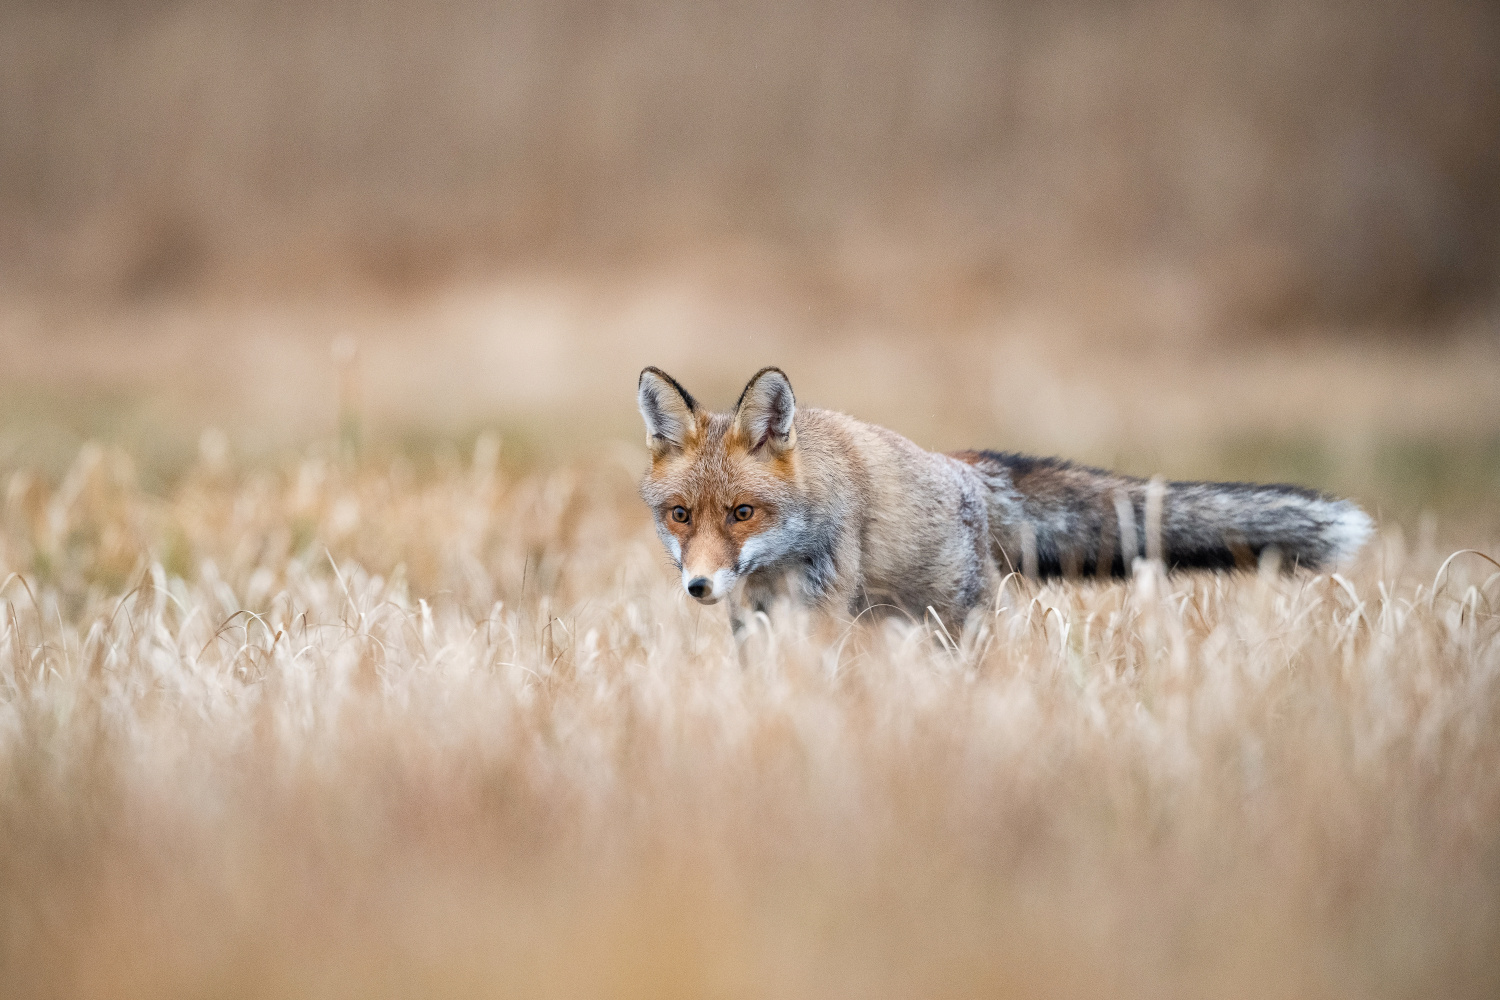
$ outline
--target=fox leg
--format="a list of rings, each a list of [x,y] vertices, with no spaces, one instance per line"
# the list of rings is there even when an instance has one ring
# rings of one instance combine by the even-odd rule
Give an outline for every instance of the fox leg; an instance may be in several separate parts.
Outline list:
[[[738,601],[732,599],[729,603],[729,618],[737,659],[742,670],[749,668],[749,660],[747,646],[749,640],[751,627],[744,608],[740,606]]]
[[[797,595],[811,614],[809,635],[824,645],[835,642],[844,635],[864,608],[865,600],[862,571],[862,550],[857,536],[851,532],[845,534],[826,552],[810,560],[803,568],[796,585]]]
[[[743,647],[748,638],[753,610],[742,599],[742,592],[737,592],[727,601],[729,622],[736,647],[741,653],[743,660]]]
[[[732,592],[727,602],[729,620],[741,668],[749,666],[749,647],[757,634],[764,630],[765,617],[776,595],[773,581],[761,578],[757,575],[743,579]]]

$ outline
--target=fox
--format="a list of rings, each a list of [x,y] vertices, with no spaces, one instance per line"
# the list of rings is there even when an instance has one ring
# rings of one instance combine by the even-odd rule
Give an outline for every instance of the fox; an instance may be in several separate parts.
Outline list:
[[[650,462],[638,489],[688,596],[706,606],[726,602],[731,630],[741,640],[751,619],[782,597],[842,621],[878,609],[960,625],[989,602],[1006,573],[1037,577],[1128,577],[1139,558],[1157,559],[1169,570],[1228,570],[1253,564],[1274,548],[1286,567],[1325,568],[1353,558],[1373,532],[1373,521],[1356,503],[1295,485],[1147,480],[1058,459],[991,450],[931,452],[895,432],[836,411],[798,407],[789,378],[777,367],[765,367],[750,377],[731,412],[710,412],[674,378],[658,367],[646,367],[638,378],[637,404],[646,427]]]

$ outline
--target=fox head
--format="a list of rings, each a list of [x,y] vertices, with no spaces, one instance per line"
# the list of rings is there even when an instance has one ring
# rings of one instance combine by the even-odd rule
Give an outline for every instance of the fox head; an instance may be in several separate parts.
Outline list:
[[[774,366],[760,370],[747,384],[732,413],[708,413],[677,381],[658,368],[647,367],[638,382],[638,403],[647,431],[652,463],[642,482],[640,494],[653,513],[659,537],[681,573],[684,589],[700,603],[713,604],[727,596],[747,573],[773,566],[791,555],[807,521],[806,506],[801,497],[794,396],[787,376]]]

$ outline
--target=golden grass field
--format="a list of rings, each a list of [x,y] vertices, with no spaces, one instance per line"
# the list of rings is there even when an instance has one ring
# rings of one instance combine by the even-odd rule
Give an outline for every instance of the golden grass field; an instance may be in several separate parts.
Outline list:
[[[1451,998],[1500,996],[1500,5],[1481,0],[1341,4],[1328,0],[954,0],[599,3],[595,0],[7,1],[0,25],[0,998],[849,998]],[[687,602],[634,492],[646,459],[633,388],[644,365],[660,365],[719,408],[764,364],[785,369],[801,404],[844,410],[938,450],[983,447],[1056,454],[1142,476],[1290,481],[1356,498],[1380,525],[1367,551],[1337,574],[1139,575],[1124,583],[1010,581],[975,623],[860,621],[827,647],[786,614],[740,666],[722,612]]]
[[[1389,522],[1357,563],[1338,574],[1140,575],[1126,584],[1008,582],[991,612],[950,643],[932,623],[861,623],[830,649],[811,645],[790,615],[743,670],[721,615],[685,602],[633,491],[644,449],[515,472],[493,436],[414,458],[313,445],[299,457],[245,462],[212,431],[169,490],[145,491],[125,451],[86,445],[61,477],[22,467],[9,475],[0,540],[0,993],[7,997],[1484,997],[1500,988],[1500,546],[1460,554]]]

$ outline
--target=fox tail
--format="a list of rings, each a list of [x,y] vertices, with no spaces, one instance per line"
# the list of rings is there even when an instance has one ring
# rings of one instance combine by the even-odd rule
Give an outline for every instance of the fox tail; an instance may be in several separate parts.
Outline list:
[[[1136,557],[1160,558],[1168,568],[1218,569],[1253,566],[1267,550],[1276,549],[1286,567],[1324,568],[1356,555],[1373,531],[1373,520],[1355,503],[1296,486],[1277,484],[1148,481],[1057,460],[988,451],[959,453],[953,456],[974,466],[988,484],[990,525],[998,567],[1041,577],[1060,575],[1127,575]]]

